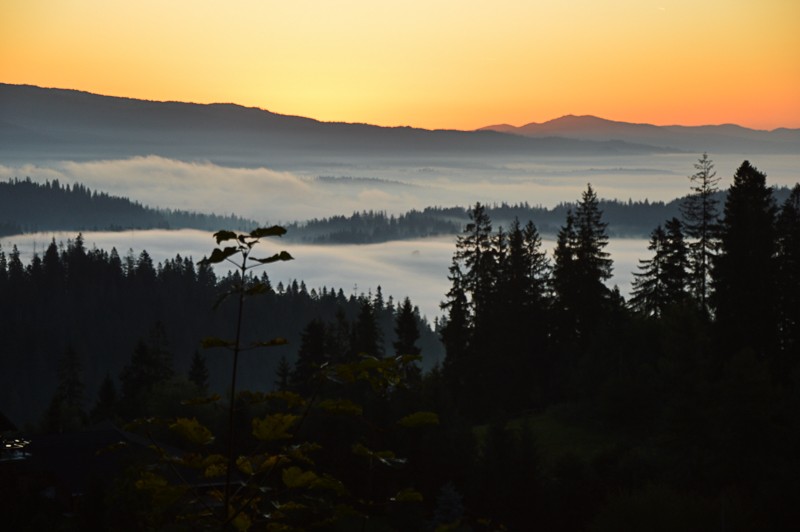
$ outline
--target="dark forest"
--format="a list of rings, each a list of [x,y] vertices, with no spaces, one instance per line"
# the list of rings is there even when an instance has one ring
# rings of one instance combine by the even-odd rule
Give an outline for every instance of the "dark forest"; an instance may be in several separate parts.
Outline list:
[[[155,266],[145,251],[138,257],[85,248],[80,236],[23,264],[16,249],[0,251],[0,321],[3,325],[0,401],[3,410],[2,505],[11,529],[120,530],[554,530],[794,530],[800,516],[797,480],[800,476],[800,239],[800,183],[778,199],[759,169],[743,161],[724,197],[711,161],[704,154],[690,179],[690,192],[649,227],[651,256],[641,260],[629,301],[607,284],[613,265],[606,248],[612,205],[600,202],[590,184],[576,203],[558,207],[557,246],[550,256],[542,248],[540,223],[528,217],[529,206],[471,206],[455,246],[441,318],[431,330],[409,300],[393,301],[379,292],[347,298],[339,289],[306,287],[301,281],[273,287],[267,274],[271,262],[293,260],[288,254],[261,255],[262,239],[277,244],[287,228],[238,228],[215,233],[217,247],[198,263],[179,257]],[[238,270],[217,278],[211,265],[231,261]],[[81,466],[46,461],[52,455]]]

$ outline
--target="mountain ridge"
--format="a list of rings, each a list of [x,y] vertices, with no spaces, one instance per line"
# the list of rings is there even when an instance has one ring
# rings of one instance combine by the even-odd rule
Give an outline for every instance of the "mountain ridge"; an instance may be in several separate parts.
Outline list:
[[[180,159],[206,159],[223,164],[235,162],[239,164],[280,166],[280,162],[308,156],[322,158],[363,156],[422,157],[499,155],[509,157],[549,154],[585,154],[594,155],[664,153],[666,149],[630,142],[548,138],[533,139],[490,131],[430,130],[406,126],[386,127],[355,123],[327,122],[229,103],[207,104],[153,101],[102,95],[69,89],[50,89],[27,85],[0,84],[0,158],[53,158],[86,159],[127,157],[151,154]]]
[[[677,125],[660,126],[646,123],[636,123],[612,120],[591,115],[575,115],[569,114],[543,122],[531,122],[521,126],[506,124],[491,125],[480,128],[476,131],[496,131],[534,138],[541,138],[554,135],[562,137],[583,140],[617,140],[625,142],[635,139],[639,142],[668,149],[690,150],[700,144],[705,144],[704,151],[734,151],[760,149],[770,153],[795,153],[800,150],[800,129],[786,128],[776,128],[772,130],[754,129],[731,123],[693,126]]]

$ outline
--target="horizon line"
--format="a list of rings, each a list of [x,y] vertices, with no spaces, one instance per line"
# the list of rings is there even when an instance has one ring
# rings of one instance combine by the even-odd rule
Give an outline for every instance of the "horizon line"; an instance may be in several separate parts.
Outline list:
[[[492,128],[508,127],[518,129],[531,125],[541,125],[568,118],[590,118],[612,123],[634,125],[648,125],[658,127],[713,127],[734,126],[755,131],[770,132],[783,129],[794,130],[800,129],[800,126],[782,125],[770,129],[745,125],[736,122],[702,123],[661,123],[645,121],[629,121],[610,118],[596,114],[576,113],[567,113],[552,118],[539,121],[535,120],[527,121],[519,125],[506,122],[498,122],[487,124],[470,129],[450,127],[426,127],[408,124],[388,124],[368,122],[361,120],[326,120],[307,115],[274,111],[268,108],[257,105],[249,105],[232,101],[200,101],[182,100],[169,98],[163,99],[157,99],[115,94],[102,93],[84,89],[65,87],[42,86],[31,83],[13,83],[0,81],[0,85],[4,85],[20,87],[29,87],[45,90],[53,90],[77,92],[95,96],[133,100],[156,103],[178,103],[190,105],[231,105],[247,109],[253,109],[276,115],[307,119],[322,123],[337,124],[364,125],[390,129],[401,128],[407,128],[431,131],[459,131],[464,132],[487,131],[496,131]]]

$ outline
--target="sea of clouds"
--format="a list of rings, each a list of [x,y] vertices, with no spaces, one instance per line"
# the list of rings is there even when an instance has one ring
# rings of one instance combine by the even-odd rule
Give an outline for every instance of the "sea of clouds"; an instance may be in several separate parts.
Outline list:
[[[601,198],[669,201],[690,191],[687,176],[695,171],[696,153],[648,156],[548,158],[520,161],[482,159],[471,164],[458,160],[438,160],[416,165],[403,161],[377,161],[368,158],[322,166],[299,166],[291,171],[279,171],[264,167],[236,167],[222,166],[206,161],[182,161],[151,155],[118,160],[68,161],[7,165],[0,163],[0,179],[29,177],[38,182],[57,179],[62,183],[81,183],[91,189],[131,198],[148,206],[225,214],[233,213],[262,222],[279,223],[344,214],[370,209],[396,214],[429,206],[470,205],[476,203],[524,202],[551,207],[560,202],[577,200],[590,181]],[[799,155],[751,157],[751,162],[767,173],[770,184],[790,186],[799,180],[800,159]],[[734,171],[746,156],[724,155],[715,160],[722,187],[730,186]],[[322,175],[349,179],[320,180]]]
[[[374,292],[380,286],[385,297],[392,296],[397,302],[408,295],[430,321],[441,314],[439,306],[449,288],[447,273],[455,247],[455,237],[438,237],[361,245],[313,245],[293,243],[279,239],[264,239],[259,256],[267,256],[282,250],[288,251],[296,260],[268,265],[265,269],[274,285],[290,282],[295,279],[304,281],[309,289],[331,288],[342,289],[346,295]],[[178,255],[191,257],[196,261],[210,253],[216,244],[210,232],[191,230],[148,230],[115,232],[86,232],[82,234],[86,247],[108,250],[115,248],[121,256],[131,253],[135,256],[146,249],[156,263]],[[609,284],[619,286],[623,294],[627,294],[639,258],[647,258],[647,241],[642,239],[613,239],[607,247],[615,262],[614,275]],[[65,244],[76,237],[76,233],[57,232],[19,235],[0,239],[0,244],[7,253],[15,244],[20,252],[23,262],[27,263],[34,252],[42,253],[52,240]],[[556,244],[551,240],[543,240],[543,248],[551,253]],[[228,267],[224,264],[217,267],[221,274]]]
[[[127,197],[149,206],[243,216],[264,224],[285,223],[372,209],[397,214],[434,205],[443,206],[522,202],[550,207],[565,201],[576,201],[590,181],[601,198],[668,201],[689,193],[688,175],[693,173],[698,154],[590,157],[543,157],[515,160],[483,158],[474,160],[387,161],[367,158],[302,165],[280,171],[264,167],[223,166],[206,161],[181,161],[151,155],[118,160],[68,161],[0,165],[0,179],[29,177],[38,182],[58,180],[63,184],[81,183],[96,191]],[[288,250],[298,259],[289,263],[270,265],[269,274],[274,281],[304,280],[309,288],[332,287],[356,294],[382,287],[384,294],[398,300],[408,295],[430,319],[440,314],[438,306],[448,288],[447,271],[454,249],[454,237],[361,245],[318,246],[269,241],[265,255],[277,247]],[[158,262],[178,254],[199,259],[213,249],[211,234],[199,231],[169,231],[85,232],[86,245],[110,250],[114,246],[122,256],[131,249],[135,255],[145,248]],[[767,174],[769,184],[790,186],[800,180],[800,155],[712,155],[723,188],[730,186],[735,170],[745,158]],[[613,283],[626,295],[639,259],[648,258],[646,239],[615,239],[608,246],[615,264]],[[45,248],[52,238],[61,243],[77,235],[70,233],[39,233],[0,239],[5,250],[16,244],[25,257]],[[544,241],[544,248],[552,252],[554,242]]]

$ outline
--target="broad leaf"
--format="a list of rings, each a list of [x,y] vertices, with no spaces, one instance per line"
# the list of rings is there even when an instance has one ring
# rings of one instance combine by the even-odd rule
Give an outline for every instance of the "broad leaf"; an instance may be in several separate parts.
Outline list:
[[[263,264],[267,264],[276,262],[281,261],[286,261],[293,260],[293,258],[287,251],[282,251],[270,257],[261,259],[253,258],[251,256],[250,260]]]
[[[284,390],[272,391],[266,395],[266,399],[276,400],[280,400],[286,403],[287,408],[301,407],[306,404],[306,400],[298,394],[294,392]]]
[[[201,260],[198,264],[214,264],[219,263],[223,261],[227,258],[238,253],[240,250],[236,247],[227,247],[223,249],[216,248],[212,251],[211,256],[207,258]]]
[[[243,456],[239,456],[236,461],[236,465],[239,470],[243,473],[250,475],[254,474],[253,464],[249,457]]]
[[[180,434],[185,438],[193,443],[203,445],[209,444],[213,442],[214,438],[210,430],[198,422],[196,418],[178,418],[170,427],[170,429]]]
[[[254,238],[259,238],[273,236],[281,236],[287,232],[285,228],[278,226],[272,226],[267,228],[257,228],[250,232],[250,236]]]
[[[318,475],[312,471],[304,471],[295,466],[291,466],[282,471],[282,479],[284,484],[289,488],[294,488],[311,487],[313,483],[319,479]]]
[[[239,532],[245,532],[250,529],[252,525],[252,521],[248,514],[244,512],[239,512],[234,518],[231,523],[235,529]],[[232,507],[228,509],[230,513],[233,514],[233,509]]]
[[[213,234],[214,238],[216,239],[216,243],[219,244],[224,241],[230,240],[237,239],[237,233],[227,230],[221,230]]]
[[[292,438],[288,431],[299,418],[298,416],[289,414],[278,413],[269,415],[262,419],[256,418],[252,419],[253,435],[260,440],[269,441]]]

